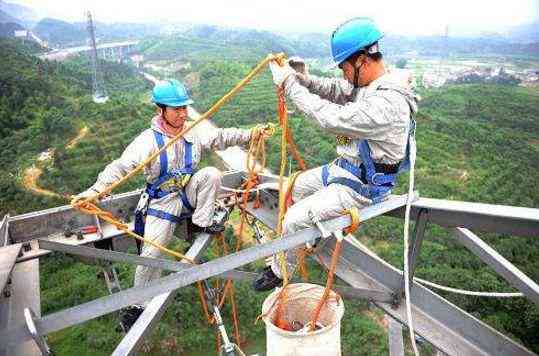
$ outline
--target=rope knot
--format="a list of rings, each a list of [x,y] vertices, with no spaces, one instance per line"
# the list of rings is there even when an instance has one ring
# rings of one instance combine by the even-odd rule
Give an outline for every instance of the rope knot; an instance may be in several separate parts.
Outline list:
[[[343,230],[347,234],[353,234],[358,228],[360,224],[359,211],[358,207],[353,207],[345,211],[345,213],[350,215],[351,217],[351,225]]]

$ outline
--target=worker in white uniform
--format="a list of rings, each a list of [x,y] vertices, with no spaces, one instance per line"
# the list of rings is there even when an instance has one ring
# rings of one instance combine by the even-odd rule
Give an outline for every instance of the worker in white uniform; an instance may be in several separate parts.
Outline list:
[[[218,233],[224,231],[224,221],[214,221],[215,202],[221,183],[221,173],[216,167],[207,167],[197,170],[203,150],[222,150],[229,146],[248,144],[254,132],[261,132],[251,130],[234,128],[203,130],[194,128],[176,142],[143,169],[147,185],[146,189],[142,194],[136,211],[135,224],[135,232],[160,245],[166,246],[170,243],[176,224],[185,219],[190,219],[196,232]],[[107,165],[90,188],[76,196],[74,202],[100,193],[131,171],[183,130],[187,119],[187,106],[193,103],[183,85],[176,80],[169,80],[157,84],[152,91],[152,101],[158,106],[158,114],[151,120],[151,126],[136,137],[127,147],[120,158]],[[162,270],[139,265],[135,272],[134,287],[143,286],[149,282],[160,277]],[[125,330],[129,329],[143,311],[143,306],[131,306],[122,311],[122,324]],[[161,253],[160,249],[145,243],[139,254],[144,257],[159,257]]]
[[[414,133],[415,125],[413,117],[417,110],[417,100],[406,80],[387,71],[378,42],[384,34],[370,18],[355,18],[338,27],[333,33],[331,39],[331,49],[334,62],[342,71],[344,79],[317,77],[308,73],[305,63],[297,59],[281,66],[273,61],[270,65],[275,85],[283,86],[287,96],[297,108],[327,131],[336,136],[338,158],[326,165],[303,172],[296,179],[292,192],[293,204],[286,213],[283,223],[283,236],[314,225],[310,215],[316,219],[325,220],[341,216],[344,210],[354,207],[360,208],[384,200],[395,186],[397,173],[408,168],[409,163],[407,159],[409,136]],[[282,270],[275,257],[271,266],[266,267],[253,284],[254,289],[260,291],[270,290],[282,283]],[[288,251],[286,260],[289,273],[293,273],[296,265],[296,251]]]

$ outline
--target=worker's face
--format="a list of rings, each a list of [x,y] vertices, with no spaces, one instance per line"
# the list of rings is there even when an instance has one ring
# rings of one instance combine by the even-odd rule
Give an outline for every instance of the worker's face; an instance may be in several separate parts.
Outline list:
[[[364,86],[365,81],[365,77],[367,66],[367,61],[365,56],[361,55],[355,61],[347,60],[340,64],[339,67],[343,73],[343,78],[351,84],[355,86]],[[355,79],[358,82],[354,83]]]
[[[164,114],[165,119],[169,125],[175,128],[182,128],[187,118],[187,106],[182,106],[180,107],[166,107]]]

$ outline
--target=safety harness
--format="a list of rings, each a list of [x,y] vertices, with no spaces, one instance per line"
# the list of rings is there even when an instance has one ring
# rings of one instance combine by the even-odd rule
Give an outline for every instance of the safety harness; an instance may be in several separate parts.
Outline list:
[[[163,150],[159,155],[160,163],[160,174],[156,181],[151,184],[147,184],[146,189],[141,195],[135,214],[135,227],[134,231],[142,237],[144,234],[146,215],[152,216],[175,223],[179,223],[183,220],[191,217],[194,209],[189,202],[184,189],[194,172],[192,154],[192,144],[183,138],[184,144],[184,165],[182,168],[168,169],[168,160],[167,151]],[[187,212],[176,216],[161,210],[149,207],[151,199],[159,199],[177,191],[183,206]],[[164,135],[157,131],[153,130],[154,136],[159,149],[164,148]]]
[[[410,124],[405,157],[400,163],[393,165],[387,165],[376,163],[372,159],[370,147],[366,139],[359,141],[357,145],[358,153],[362,161],[361,165],[356,165],[350,162],[343,157],[339,158],[332,163],[344,169],[359,179],[358,180],[342,177],[336,177],[329,179],[329,165],[325,165],[322,170],[322,180],[325,187],[331,184],[339,184],[344,185],[352,189],[359,194],[370,199],[374,203],[380,203],[391,190],[395,186],[397,177],[400,173],[409,170],[410,166],[410,161],[409,157],[410,151],[410,139],[415,133],[415,121],[412,116],[410,120]]]

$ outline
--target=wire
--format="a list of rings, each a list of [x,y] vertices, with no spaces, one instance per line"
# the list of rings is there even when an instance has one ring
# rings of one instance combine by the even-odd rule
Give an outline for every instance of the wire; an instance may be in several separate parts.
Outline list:
[[[415,127],[409,128],[415,132],[410,132],[409,147],[410,172],[408,193],[406,205],[404,227],[404,267],[405,301],[407,320],[411,344],[415,355],[419,356],[419,352],[416,344],[412,316],[410,296],[410,288],[409,265],[408,253],[409,249],[409,235],[410,213],[413,196],[414,182],[414,172],[416,155]]]
[[[524,297],[523,293],[517,292],[484,292],[472,291],[454,288],[441,285],[422,279],[414,277],[414,281],[424,285],[429,286],[433,288],[449,292],[463,295],[483,297],[496,297],[503,298],[520,297]]]

